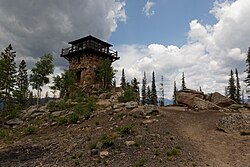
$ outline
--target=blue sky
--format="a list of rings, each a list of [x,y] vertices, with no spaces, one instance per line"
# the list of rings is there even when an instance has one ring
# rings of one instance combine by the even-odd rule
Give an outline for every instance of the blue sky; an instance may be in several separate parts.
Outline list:
[[[198,19],[205,24],[211,24],[215,23],[216,19],[213,15],[209,13],[213,6],[213,0],[159,0],[151,1],[155,3],[155,4],[152,8],[154,15],[150,16],[145,16],[142,10],[147,0],[127,0],[125,8],[127,16],[126,22],[120,22],[116,31],[114,32],[109,40],[112,43],[117,45],[124,44],[143,44],[147,45],[153,43],[160,43],[165,45],[169,45],[171,44],[175,45],[180,46],[186,43],[187,32],[189,31],[189,22],[194,19]]]

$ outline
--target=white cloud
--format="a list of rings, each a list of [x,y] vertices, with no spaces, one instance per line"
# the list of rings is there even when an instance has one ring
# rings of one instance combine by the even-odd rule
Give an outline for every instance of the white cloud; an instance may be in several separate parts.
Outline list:
[[[102,39],[107,40],[116,29],[119,21],[125,22],[127,17],[124,8],[126,4],[124,2],[112,0],[100,0],[96,1],[90,0],[76,0],[72,1],[68,0],[58,0],[48,1],[38,0],[34,1],[26,0],[18,0],[14,1],[2,0],[0,2],[0,48],[6,48],[10,42],[17,52],[17,60],[26,59],[29,67],[33,66],[35,61],[44,54],[49,52],[55,53],[54,57],[56,65],[66,67],[68,63],[60,57],[61,48],[68,46],[66,42],[91,34]]]
[[[147,16],[149,17],[150,16],[154,15],[155,13],[154,9],[153,11],[152,9],[154,5],[155,7],[155,2],[153,2],[149,0],[148,0],[144,6],[143,9],[143,13]]]
[[[171,98],[173,89],[173,81],[177,80],[177,86],[180,87],[181,83],[181,73],[185,72],[187,88],[198,89],[200,85],[206,93],[217,91],[224,93],[224,89],[228,82],[228,76],[231,69],[239,68],[238,69],[241,79],[243,80],[244,75],[246,52],[250,44],[250,24],[248,16],[250,15],[250,0],[238,0],[233,2],[229,1],[220,2],[216,1],[211,12],[218,20],[214,25],[204,25],[197,20],[191,20],[186,44],[180,47],[169,45],[171,46],[166,46],[159,44],[152,44],[148,46],[140,46],[139,49],[133,45],[134,46],[127,46],[128,51],[132,48],[133,52],[128,52],[124,51],[120,52],[121,58],[126,57],[133,57],[133,61],[129,62],[129,58],[119,62],[119,69],[124,68],[128,81],[134,77],[141,81],[143,75],[143,71],[146,71],[148,76],[149,82],[151,81],[151,74],[154,70],[158,84],[158,89],[161,76],[162,74],[165,79],[165,92],[167,97]],[[117,77],[120,78],[120,72],[119,70]]]

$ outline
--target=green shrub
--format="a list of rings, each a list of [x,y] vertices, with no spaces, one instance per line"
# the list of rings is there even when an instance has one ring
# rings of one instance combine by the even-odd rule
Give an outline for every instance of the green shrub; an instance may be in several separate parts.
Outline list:
[[[135,126],[133,125],[127,125],[125,126],[116,128],[116,131],[120,132],[118,133],[122,135],[127,135],[132,133],[132,128]]]
[[[32,126],[28,126],[26,129],[26,134],[29,135],[36,133],[37,130],[36,127]]]
[[[143,167],[145,164],[145,160],[143,159],[141,159],[137,161],[134,165],[134,167]]]
[[[92,149],[96,149],[97,147],[97,143],[95,141],[94,143],[90,143],[89,147],[92,151]]]
[[[103,147],[106,148],[112,147],[115,143],[115,141],[113,139],[106,135],[102,135],[100,139],[100,140],[103,144]]]
[[[67,102],[63,100],[55,101],[53,100],[49,102],[47,106],[50,112],[58,111],[63,110],[65,110],[71,107],[71,105],[67,103],[65,103]]]
[[[179,146],[175,146],[175,147],[167,151],[167,156],[170,157],[178,155],[180,153],[181,147]]]
[[[121,102],[126,103],[127,102],[136,100],[136,93],[133,88],[129,86],[129,87],[126,88],[124,92],[124,95],[119,97],[118,96],[118,101]]]
[[[69,122],[73,124],[76,124],[79,119],[79,117],[76,113],[72,113],[69,117]]]
[[[57,119],[57,123],[59,126],[67,123],[68,122],[67,118],[63,117],[60,117]]]
[[[4,139],[6,137],[6,133],[4,129],[0,129],[0,139]]]
[[[96,102],[94,98],[90,96],[91,97],[88,97],[86,106],[88,111],[93,112],[95,109],[96,111]]]

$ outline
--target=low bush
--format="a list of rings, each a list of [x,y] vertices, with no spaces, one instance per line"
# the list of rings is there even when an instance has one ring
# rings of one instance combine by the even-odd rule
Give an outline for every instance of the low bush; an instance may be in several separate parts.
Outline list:
[[[113,146],[115,143],[115,142],[112,138],[107,135],[102,135],[100,139],[100,140],[102,143],[104,148],[108,148]]]
[[[123,135],[127,135],[132,133],[132,128],[135,126],[131,124],[132,125],[128,125],[121,127],[116,128],[116,132],[117,130],[119,134]]]
[[[72,113],[69,117],[69,123],[76,124],[79,119],[79,117],[76,113]]]
[[[36,127],[32,126],[28,126],[25,131],[26,131],[26,134],[29,135],[36,133],[37,130]]]

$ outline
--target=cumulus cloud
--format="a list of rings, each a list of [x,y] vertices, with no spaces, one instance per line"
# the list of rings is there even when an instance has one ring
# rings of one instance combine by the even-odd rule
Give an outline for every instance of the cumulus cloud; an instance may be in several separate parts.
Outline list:
[[[165,46],[161,44],[152,44],[148,46],[139,46],[140,50],[135,46],[126,46],[134,52],[120,52],[120,57],[133,57],[133,63],[129,62],[128,65],[126,59],[117,66],[119,70],[124,67],[127,78],[129,80],[136,76],[140,81],[144,71],[148,72],[149,83],[150,82],[152,70],[154,71],[157,77],[158,85],[162,74],[165,79],[165,92],[167,97],[171,98],[172,94],[174,80],[177,80],[177,85],[180,89],[181,83],[181,76],[182,72],[185,72],[187,88],[198,89],[200,85],[206,93],[217,91],[224,93],[224,89],[228,82],[228,76],[231,69],[239,68],[238,69],[242,81],[244,76],[246,53],[250,43],[250,28],[249,30],[250,24],[248,17],[250,14],[250,1],[242,0],[238,0],[236,1],[226,1],[222,2],[216,1],[212,10],[211,13],[216,17],[217,21],[214,25],[205,25],[196,20],[190,21],[190,29],[187,35],[187,43],[184,45],[179,47],[170,45],[171,46]],[[118,76],[119,78],[120,72],[119,71]],[[145,55],[142,58],[141,55]]]
[[[91,34],[102,39],[107,40],[116,29],[119,21],[126,22],[125,2],[110,0],[99,0],[95,1],[91,0],[76,0],[72,1],[68,0],[55,0],[51,1],[35,0],[19,0],[13,1],[5,0],[1,0],[0,5],[0,48],[5,48],[10,42],[17,52],[17,60],[25,59],[30,68],[37,60],[37,59],[46,53],[54,53],[55,65],[65,67],[67,66],[67,62],[60,57],[61,48],[68,46],[66,42]]]
[[[143,8],[143,12],[146,16],[150,17],[148,16],[151,16],[155,14],[155,11],[151,8],[153,8],[154,5],[155,7],[155,2],[153,2],[149,0],[148,0],[144,6]]]

